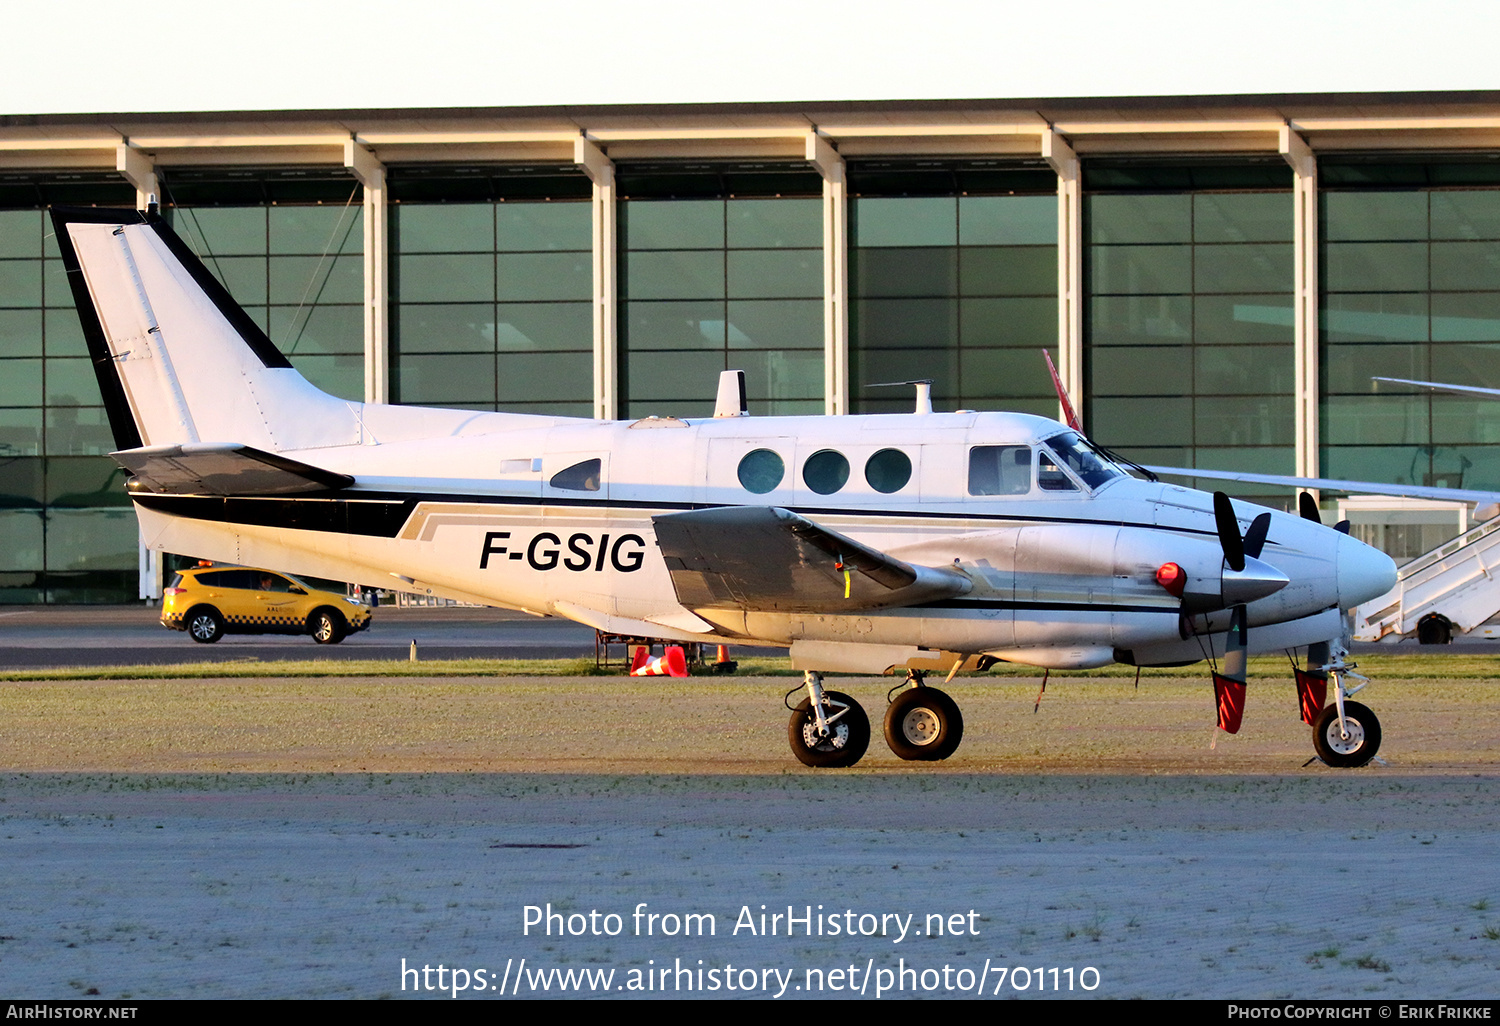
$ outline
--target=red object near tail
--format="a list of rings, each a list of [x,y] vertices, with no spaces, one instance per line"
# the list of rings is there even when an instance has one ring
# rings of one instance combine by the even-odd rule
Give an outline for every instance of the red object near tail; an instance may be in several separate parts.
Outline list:
[[[1294,668],[1302,720],[1309,725],[1315,725],[1326,702],[1327,682],[1326,676]]]
[[[1218,726],[1227,733],[1237,734],[1241,726],[1245,706],[1246,684],[1214,672],[1213,679],[1217,706]]]

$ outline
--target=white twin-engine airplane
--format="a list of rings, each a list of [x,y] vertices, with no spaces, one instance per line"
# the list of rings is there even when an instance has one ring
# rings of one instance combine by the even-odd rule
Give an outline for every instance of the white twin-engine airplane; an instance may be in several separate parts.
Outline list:
[[[930,402],[911,415],[743,417],[743,386],[721,378],[719,417],[609,421],[356,403],[322,393],[300,375],[154,210],[55,209],[53,221],[119,451],[147,545],[161,550],[566,617],[608,632],[699,642],[787,647],[806,684],[788,731],[793,754],[807,766],[852,766],[868,747],[870,722],[853,697],[823,687],[821,672],[907,670],[907,684],[884,714],[886,742],[904,760],[944,759],[956,750],[963,731],[958,705],[924,680],[925,672],[1012,662],[1045,668],[1184,665],[1208,658],[1225,662],[1215,679],[1222,727],[1238,729],[1246,654],[1308,647],[1308,671],[1296,671],[1317,753],[1330,765],[1364,765],[1381,741],[1375,715],[1346,698],[1342,612],[1393,587],[1396,568],[1386,555],[1318,522],[1315,508],[1299,517],[1129,475],[1077,433],[1059,422],[1012,413],[930,413]],[[1323,708],[1330,677],[1336,701]]]

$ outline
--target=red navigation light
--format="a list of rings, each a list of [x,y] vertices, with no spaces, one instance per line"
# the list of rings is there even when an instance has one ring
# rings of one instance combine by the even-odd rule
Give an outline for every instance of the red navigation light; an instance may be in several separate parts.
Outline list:
[[[1177,564],[1173,562],[1167,562],[1157,569],[1155,579],[1157,583],[1175,597],[1181,597],[1185,589],[1187,578],[1185,571]]]

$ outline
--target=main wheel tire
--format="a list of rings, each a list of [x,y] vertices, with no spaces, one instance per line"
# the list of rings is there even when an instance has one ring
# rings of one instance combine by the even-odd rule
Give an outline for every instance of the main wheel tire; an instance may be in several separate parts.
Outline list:
[[[318,609],[309,619],[309,632],[315,642],[322,644],[338,644],[346,635],[346,625],[344,620],[338,613],[325,609]]]
[[[1343,738],[1340,731],[1337,704],[1331,704],[1322,711],[1313,729],[1313,743],[1318,756],[1329,766],[1343,768],[1363,766],[1377,754],[1381,743],[1381,729],[1378,719],[1370,709],[1357,702],[1345,701],[1344,708],[1349,737]]]
[[[888,706],[884,721],[885,739],[892,752],[905,761],[936,761],[946,759],[957,750],[963,736],[963,720],[959,707],[946,693],[936,688],[921,686],[902,692]]]
[[[214,608],[205,606],[193,609],[188,615],[186,622],[188,634],[195,642],[209,644],[217,641],[224,635],[224,622],[220,613]]]
[[[870,738],[870,727],[867,715],[858,702],[849,695],[835,691],[825,691],[825,696],[832,706],[831,714],[836,715],[842,705],[848,710],[833,723],[830,737],[818,737],[816,718],[812,713],[810,699],[804,699],[795,709],[789,723],[788,734],[793,754],[803,764],[812,767],[846,767],[854,765],[866,752]]]

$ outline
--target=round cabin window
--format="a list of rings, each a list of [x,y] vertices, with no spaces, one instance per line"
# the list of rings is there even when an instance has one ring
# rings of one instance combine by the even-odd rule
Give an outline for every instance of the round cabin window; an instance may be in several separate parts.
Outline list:
[[[910,459],[902,450],[888,448],[878,451],[869,458],[865,467],[865,476],[868,483],[876,491],[887,494],[899,491],[909,482],[912,474],[912,464]]]
[[[803,478],[808,488],[817,493],[825,495],[837,492],[847,483],[850,471],[849,462],[843,454],[833,450],[822,450],[809,457],[805,462],[803,468]]]
[[[785,464],[780,455],[770,449],[757,449],[746,454],[741,460],[738,466],[738,480],[747,491],[757,494],[765,494],[775,489],[782,481],[785,471]]]

